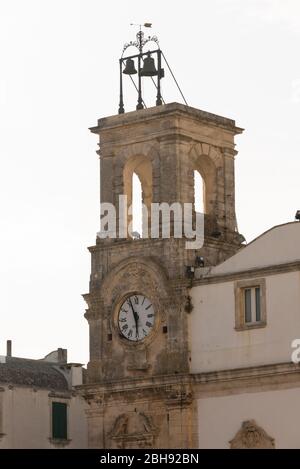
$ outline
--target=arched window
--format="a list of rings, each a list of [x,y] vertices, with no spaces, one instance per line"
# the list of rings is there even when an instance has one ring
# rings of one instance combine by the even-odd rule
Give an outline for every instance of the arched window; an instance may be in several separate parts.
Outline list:
[[[138,175],[134,172],[132,176],[132,231],[138,233],[142,238],[142,185]]]
[[[152,167],[151,160],[140,155],[135,155],[126,162],[123,173],[124,193],[127,197],[127,207],[132,211],[128,213],[128,221],[129,231],[139,233],[140,237],[148,237],[149,220],[147,214],[149,216],[151,212],[152,194]],[[142,209],[143,205],[148,209],[146,211]],[[143,214],[144,216],[144,225],[143,222]]]
[[[194,171],[194,208],[196,212],[206,213],[205,204],[205,183],[199,171],[195,170]]]

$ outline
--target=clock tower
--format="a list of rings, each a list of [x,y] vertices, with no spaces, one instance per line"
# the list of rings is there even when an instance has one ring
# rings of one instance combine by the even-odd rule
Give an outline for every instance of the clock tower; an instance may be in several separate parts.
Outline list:
[[[186,249],[186,238],[158,236],[133,239],[130,235],[102,238],[98,236],[95,245],[89,248],[92,260],[89,293],[84,295],[88,308],[85,315],[89,325],[90,337],[90,356],[87,372],[87,384],[82,388],[88,407],[89,447],[94,448],[197,448],[197,412],[193,391],[193,377],[190,371],[190,343],[187,317],[193,307],[190,296],[195,267],[201,258],[201,268],[216,265],[235,253],[241,246],[242,238],[237,231],[235,209],[234,164],[236,154],[234,136],[242,132],[232,120],[177,103],[172,103],[98,119],[97,125],[90,130],[99,137],[99,146],[101,186],[101,203],[111,203],[117,214],[116,227],[121,225],[119,213],[120,196],[127,195],[127,205],[132,203],[132,177],[135,172],[141,181],[143,202],[150,210],[151,204],[194,204],[194,172],[198,171],[204,180],[204,245],[195,249]]]

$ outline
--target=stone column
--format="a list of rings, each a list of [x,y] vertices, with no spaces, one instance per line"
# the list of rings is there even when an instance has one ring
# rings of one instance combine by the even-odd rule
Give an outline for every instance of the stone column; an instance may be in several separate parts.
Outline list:
[[[226,228],[230,231],[235,231],[236,227],[235,201],[235,178],[234,159],[237,152],[234,150],[227,148],[223,148],[224,162],[224,191],[225,201],[224,199],[225,207],[225,224]]]

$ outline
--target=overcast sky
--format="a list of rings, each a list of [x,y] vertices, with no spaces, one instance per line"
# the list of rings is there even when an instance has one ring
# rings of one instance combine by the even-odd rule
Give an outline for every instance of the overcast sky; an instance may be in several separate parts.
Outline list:
[[[152,34],[159,36],[161,46],[181,86],[189,105],[236,120],[238,126],[245,128],[244,134],[237,137],[236,182],[236,199],[239,230],[249,241],[273,225],[293,220],[296,209],[300,209],[299,185],[300,123],[300,0],[221,0],[153,1],[47,0],[0,0],[0,143],[1,165],[0,180],[1,202],[0,263],[1,300],[0,354],[5,354],[5,339],[12,339],[14,355],[38,358],[58,347],[68,348],[70,361],[88,361],[88,326],[83,316],[86,305],[80,295],[88,291],[90,260],[87,246],[94,244],[99,224],[99,181],[96,137],[88,132],[88,127],[95,125],[98,118],[117,113],[118,105],[118,60],[124,43],[134,38],[136,31],[129,23],[153,22]],[[163,83],[164,99],[169,102],[182,100],[167,75]],[[125,108],[132,111],[136,104],[129,93]]]

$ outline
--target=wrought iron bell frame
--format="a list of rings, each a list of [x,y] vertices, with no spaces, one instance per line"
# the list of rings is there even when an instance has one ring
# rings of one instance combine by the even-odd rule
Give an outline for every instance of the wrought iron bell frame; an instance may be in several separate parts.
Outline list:
[[[122,114],[125,112],[123,99],[123,64],[129,59],[133,60],[137,58],[137,62],[138,88],[137,86],[138,98],[136,108],[138,110],[144,109],[144,106],[142,96],[141,80],[142,78],[141,74],[143,57],[156,55],[157,59],[157,82],[156,86],[157,90],[156,102],[156,106],[162,105],[161,85],[160,82],[161,78],[164,76],[164,72],[161,66],[162,58],[162,52],[159,46],[158,40],[156,36],[150,37],[144,39],[144,34],[141,29],[136,35],[137,41],[124,44],[123,51],[121,58],[119,59],[120,79],[120,95],[119,108],[118,113]],[[158,48],[154,50],[150,50],[146,52],[143,52],[143,48],[148,41],[153,41],[157,44]],[[139,52],[140,53],[136,54],[124,57],[124,53],[130,45],[138,48]]]

